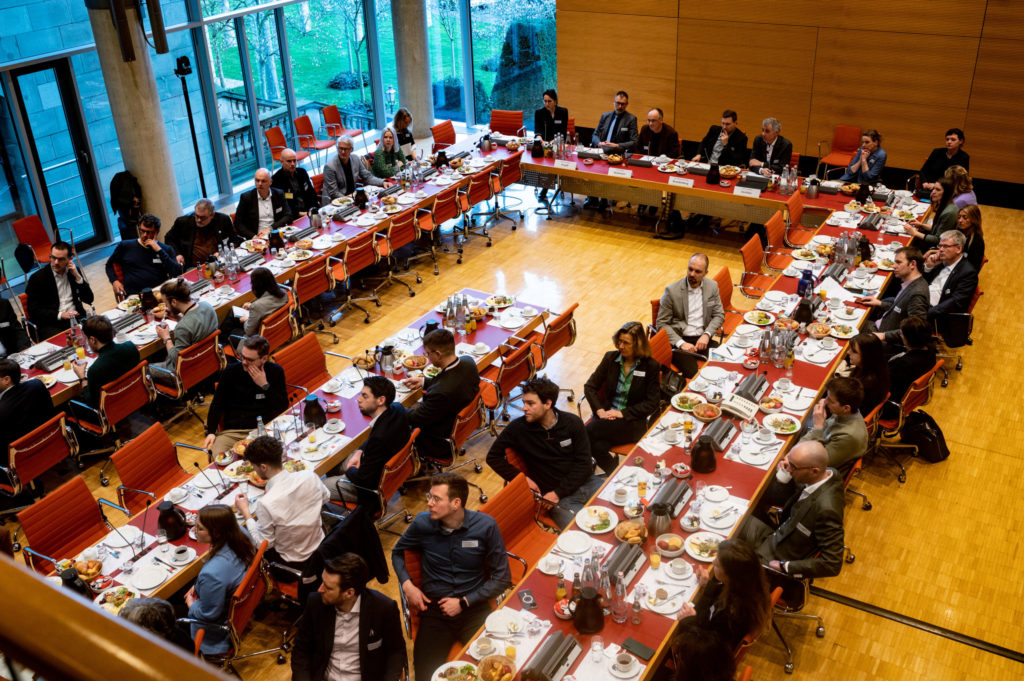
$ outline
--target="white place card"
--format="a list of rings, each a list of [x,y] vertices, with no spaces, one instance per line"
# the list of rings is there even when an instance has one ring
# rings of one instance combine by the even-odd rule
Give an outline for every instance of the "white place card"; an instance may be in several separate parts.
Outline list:
[[[557,168],[571,170],[577,170],[577,165],[576,161],[568,160],[556,160],[554,163],[554,167]]]
[[[691,188],[694,186],[694,182],[693,178],[689,178],[681,177],[677,175],[673,175],[668,177],[668,184],[675,186],[687,187]]]
[[[755,188],[747,187],[735,186],[733,191],[734,195],[751,197],[756,198],[760,197],[761,190]]]
[[[611,177],[632,178],[633,172],[632,170],[617,168],[610,168],[607,174]]]

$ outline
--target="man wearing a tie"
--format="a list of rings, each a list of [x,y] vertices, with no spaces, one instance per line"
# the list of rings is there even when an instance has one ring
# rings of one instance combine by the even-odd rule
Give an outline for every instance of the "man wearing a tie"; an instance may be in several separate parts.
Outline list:
[[[628,94],[621,90],[615,94],[613,110],[602,114],[594,131],[591,146],[601,149],[605,154],[620,154],[631,150],[636,146],[639,134],[636,116],[626,111],[629,100]],[[607,207],[607,199],[601,199],[599,203],[597,197],[589,197],[584,207],[594,208],[599,206],[602,210]]]
[[[742,527],[740,537],[753,546],[769,568],[799,579],[839,575],[843,561],[844,545],[843,515],[845,502],[842,477],[836,471],[828,467],[828,454],[821,442],[805,441],[795,446],[780,463],[775,476],[783,482],[794,481],[799,489],[787,502],[783,508],[778,529],[774,530],[763,522],[753,517],[748,518]]]

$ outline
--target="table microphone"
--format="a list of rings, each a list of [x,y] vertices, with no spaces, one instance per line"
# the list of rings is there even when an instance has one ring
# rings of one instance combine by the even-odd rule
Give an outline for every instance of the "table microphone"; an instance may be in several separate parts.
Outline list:
[[[193,465],[203,476],[211,485],[215,491],[220,492],[221,490],[213,480],[209,477],[204,469],[197,462],[193,462]],[[224,490],[226,493],[226,484]]]
[[[123,540],[132,552],[133,561],[137,559],[138,555],[132,542],[128,540],[118,527],[116,527],[111,524],[104,511],[101,503],[99,506],[99,511],[103,522]],[[122,510],[128,515],[128,510],[111,503],[111,505]],[[142,533],[144,537],[144,531]]]
[[[132,492],[150,497],[147,501],[143,516],[142,527],[143,533],[145,532],[148,513],[150,506],[157,498],[155,494],[149,491],[121,486],[118,489]]]

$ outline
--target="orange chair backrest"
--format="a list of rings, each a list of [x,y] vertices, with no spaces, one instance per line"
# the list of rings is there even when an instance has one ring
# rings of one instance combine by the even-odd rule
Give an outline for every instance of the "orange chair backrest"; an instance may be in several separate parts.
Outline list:
[[[417,240],[419,236],[415,218],[415,210],[409,209],[393,216],[386,231],[389,249],[392,254],[398,249]]]
[[[113,453],[111,458],[123,486],[151,492],[159,498],[163,496],[174,487],[184,471],[179,462],[175,448],[161,423],[155,423],[139,435]],[[121,491],[120,503],[134,513],[144,508],[148,496],[129,491]]]
[[[498,132],[507,135],[516,135],[523,127],[523,111],[502,110],[492,109],[491,114],[490,127],[491,131]]]
[[[858,126],[836,125],[834,131],[832,150],[842,152],[855,152],[860,146],[861,130]]]
[[[323,180],[323,175],[324,174],[321,173],[310,176],[310,179],[314,189],[315,194],[319,197],[322,196],[322,191],[324,179]]]
[[[521,472],[479,508],[479,512],[490,514],[495,520],[506,547],[513,547],[520,536],[528,533],[534,526],[535,500],[527,482],[526,474]],[[551,540],[556,538],[551,534]]]
[[[737,681],[752,681],[752,677],[753,669],[751,665],[747,665],[743,670],[739,677],[737,677]]]
[[[932,392],[935,374],[944,364],[944,359],[938,359],[935,365],[927,372],[912,383],[905,394],[901,403],[901,408],[904,418],[918,408],[925,405],[930,401]]]
[[[176,371],[183,390],[187,390],[223,369],[227,363],[217,341],[220,331],[215,329],[210,335],[185,349],[178,354],[176,365]]]
[[[0,476],[0,489],[12,496],[19,494],[24,488],[42,474],[78,452],[78,444],[75,435],[67,426],[65,413],[61,412],[28,433],[10,443],[8,450],[9,472],[6,480]]]
[[[652,356],[655,360],[665,368],[674,369],[672,362],[672,346],[665,328],[660,328],[649,340]]]
[[[293,299],[292,292],[288,291],[289,302],[266,317],[261,321],[258,333],[268,341],[271,352],[289,342],[296,335],[296,330],[293,315]]]
[[[17,237],[19,242],[32,246],[37,260],[41,262],[48,260],[50,250],[52,245],[52,241],[46,230],[41,218],[37,215],[29,215],[12,222],[12,227]]]
[[[100,513],[97,502],[82,477],[78,475],[16,515],[26,539],[25,544],[37,552],[55,559],[74,558],[83,549],[95,543],[106,535],[108,531]],[[23,555],[27,564],[34,569],[45,574],[54,569],[49,561],[33,558],[25,551]]]
[[[801,224],[802,218],[804,211],[804,201],[800,192],[794,192],[787,200],[787,215],[789,224],[793,225],[797,225]]]
[[[578,308],[579,302],[573,304],[567,309],[552,320],[545,322],[545,329],[541,343],[542,358],[545,364],[554,354],[566,347],[573,345],[576,339],[576,326],[573,312]]]
[[[378,258],[375,248],[375,233],[371,230],[347,240],[343,258],[345,269],[345,278],[377,262]]]
[[[976,287],[976,289],[969,304],[967,311],[969,313],[973,313],[973,310],[978,301],[983,294],[983,292],[980,287]]]
[[[325,124],[325,126],[336,126],[341,127],[342,123],[339,110],[336,105],[330,105],[325,107],[320,111]],[[332,134],[340,134],[336,132],[332,132]]]
[[[458,197],[458,186],[454,185],[443,190],[436,195],[432,211],[432,218],[435,225],[439,226],[447,221],[458,217],[461,213]]]
[[[26,320],[30,320],[28,313],[28,302],[27,293],[22,292],[17,294],[20,303],[21,309],[23,313]]]
[[[474,397],[456,416],[450,440],[454,448],[452,455],[453,459],[458,455],[458,451],[468,439],[483,424],[483,412],[484,408],[480,389]]]
[[[891,393],[887,393],[881,403],[874,408],[869,414],[864,417],[869,442],[874,438],[879,428],[880,415],[883,407],[891,395]]]
[[[800,159],[800,154],[794,152],[791,156],[790,162],[789,163],[789,167],[798,168]],[[797,194],[800,192],[796,192]]]
[[[502,393],[507,396],[514,388],[532,377],[534,373],[534,361],[530,345],[524,343],[503,356],[495,381]]]
[[[236,651],[240,648],[242,635],[249,624],[255,611],[271,588],[271,582],[264,572],[262,563],[268,542],[265,540],[260,543],[255,558],[248,568],[241,582],[229,599],[228,616],[227,620],[233,647]]]
[[[146,375],[147,360],[144,360],[120,377],[103,386],[100,393],[99,408],[100,412],[111,429],[155,398],[155,393]]]
[[[732,301],[733,285],[730,273],[727,267],[723,267],[714,275],[713,279],[718,285],[720,300],[725,310],[732,310],[731,299]]]
[[[762,273],[762,266],[764,255],[764,251],[759,236],[754,234],[741,248],[742,259],[745,273]]]
[[[651,308],[651,325],[653,328],[657,328],[657,320],[658,314],[660,310],[660,298],[656,298],[650,300]]]
[[[574,117],[569,117],[567,123],[567,134],[575,134],[575,121]]]
[[[769,248],[774,250],[785,249],[785,244],[784,240],[785,234],[785,223],[781,211],[776,211],[774,215],[765,223],[765,228],[768,240]]]
[[[294,122],[296,133],[299,137],[308,137],[315,140],[315,133],[310,119],[308,115],[303,115],[294,119]]]
[[[415,469],[415,463],[413,455],[413,445],[421,430],[417,428],[412,431],[408,441],[386,464],[382,472],[379,489],[382,513],[390,498],[395,495],[413,473]]]
[[[525,150],[520,150],[514,155],[503,160],[501,166],[499,177],[501,186],[503,188],[507,187],[519,181],[522,177],[521,164],[521,160]]]
[[[330,374],[327,367],[325,355],[315,334],[306,334],[293,343],[278,350],[273,356],[273,361],[281,365],[285,372],[285,377],[288,384],[301,386],[311,391],[315,389],[330,379]],[[290,402],[294,402],[296,395],[292,393]]]
[[[418,587],[422,585],[422,565],[420,553],[417,551],[406,549],[404,553],[405,568],[413,585]],[[410,606],[409,609],[409,638],[414,640],[418,629],[420,614],[418,610]]]
[[[762,633],[762,628],[748,632],[739,643],[733,652],[734,660],[738,662],[742,657],[748,647],[753,644]],[[769,613],[773,610],[781,598],[783,590],[781,586],[776,586],[770,594],[770,598]]]
[[[439,124],[431,127],[431,132],[434,144],[447,145],[455,144],[456,140],[456,135],[454,126],[451,120],[446,120]]]
[[[327,255],[321,255],[297,266],[292,286],[295,304],[302,305],[324,293],[333,290],[334,283],[331,271],[327,265]]]
[[[464,195],[464,202],[462,208],[463,212],[468,212],[468,208],[482,202],[490,200],[493,196],[493,187],[490,182],[490,173],[492,168],[488,167],[480,172],[473,175],[471,177],[468,189]]]
[[[279,160],[281,151],[288,146],[283,132],[279,126],[275,126],[264,131],[265,137],[270,148],[273,160]]]

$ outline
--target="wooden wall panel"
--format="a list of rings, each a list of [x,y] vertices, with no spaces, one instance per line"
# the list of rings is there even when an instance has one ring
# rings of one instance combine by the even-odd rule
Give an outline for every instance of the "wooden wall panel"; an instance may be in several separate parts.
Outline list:
[[[636,16],[644,16],[677,17],[677,0],[648,0],[642,3],[633,2],[629,0],[556,0],[556,9],[561,10],[600,13],[626,14]]]
[[[766,2],[762,0],[713,0],[701,2],[690,0],[679,0],[679,18],[734,21],[761,21],[767,23],[891,32],[962,36],[980,36],[985,12],[985,2],[957,0],[934,0],[924,3],[919,0],[832,0],[823,3],[819,0],[788,0],[784,2]],[[1019,0],[1005,0],[1007,5],[1019,4]]]
[[[1024,41],[984,39],[979,53],[965,130],[968,139],[966,148],[971,155],[971,174],[981,177],[1019,183],[1024,181],[1024,120],[1018,113],[1019,109],[1020,84],[1024,81]]]
[[[997,38],[1019,40],[1024,40],[1024,7],[1019,0],[988,0],[985,14],[983,34],[984,38]]]
[[[755,135],[759,134],[761,121],[768,116],[776,117],[783,125],[782,134],[793,142],[798,153],[807,133],[817,29],[797,26],[770,26],[748,23],[680,20],[677,60],[676,116],[674,125],[684,139],[701,139],[710,125],[718,123],[724,108],[737,110],[739,127],[747,134],[751,145]],[[766,41],[766,31],[770,31],[773,40]]]
[[[621,89],[630,94],[629,111],[638,117],[640,128],[644,124],[646,111],[656,106],[662,107],[669,122],[674,119],[676,20],[656,17],[561,11],[557,12],[559,103],[567,108],[579,126],[595,127],[601,113],[612,109],[615,92]],[[657,46],[656,50],[646,49],[651,46]]]

